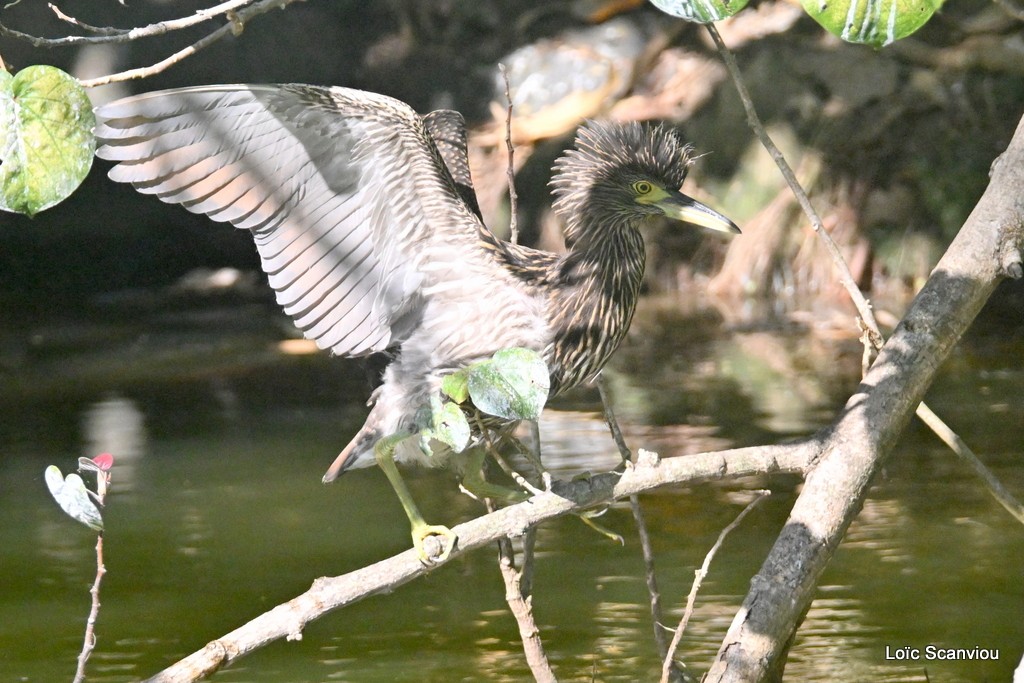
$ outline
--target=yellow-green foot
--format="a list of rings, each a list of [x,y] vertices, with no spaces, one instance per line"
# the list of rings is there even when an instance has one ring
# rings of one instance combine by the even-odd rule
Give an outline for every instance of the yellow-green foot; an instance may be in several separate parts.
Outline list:
[[[457,540],[457,535],[447,527],[442,525],[431,525],[423,523],[414,525],[412,529],[412,540],[420,561],[424,564],[429,564],[446,560],[454,548]],[[432,552],[428,552],[427,540],[432,537],[436,539],[437,545],[430,543]]]
[[[620,545],[625,545],[624,539],[621,535],[594,521],[594,518],[603,514],[607,511],[607,507],[598,511],[585,511],[578,514],[579,519],[585,524],[594,530]]]

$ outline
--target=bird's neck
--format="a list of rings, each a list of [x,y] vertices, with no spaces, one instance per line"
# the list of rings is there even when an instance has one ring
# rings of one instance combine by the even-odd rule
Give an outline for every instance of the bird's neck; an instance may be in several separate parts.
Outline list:
[[[557,265],[556,286],[551,289],[550,324],[554,335],[548,361],[552,371],[553,393],[569,388],[592,378],[603,366],[627,332],[636,306],[645,266],[644,241],[635,226],[619,226],[603,232],[600,239],[576,241]]]

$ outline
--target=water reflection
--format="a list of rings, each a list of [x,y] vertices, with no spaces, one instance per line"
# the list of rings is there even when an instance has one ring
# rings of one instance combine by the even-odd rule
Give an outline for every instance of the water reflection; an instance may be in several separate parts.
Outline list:
[[[83,415],[83,457],[92,458],[101,453],[107,452],[114,455],[117,466],[117,487],[122,490],[130,490],[134,487],[137,465],[136,461],[146,453],[148,440],[144,416],[136,402],[128,398],[114,394],[103,399],[87,407]]]
[[[26,390],[0,395],[0,548],[0,680],[66,680],[74,669],[94,566],[95,535],[64,517],[46,493],[41,471],[50,462],[71,470],[77,455],[111,451],[118,458],[107,517],[108,567],[92,681],[135,681],[307,587],[316,576],[340,574],[408,547],[407,522],[383,476],[375,469],[353,472],[327,488],[318,482],[325,466],[362,420],[367,387],[355,365],[317,356],[267,357],[264,335],[194,347],[199,362],[190,368],[104,362],[120,371],[102,375],[77,358],[61,362],[91,381],[45,383],[50,355],[27,360],[16,386]],[[1007,680],[1024,641],[1023,539],[1019,528],[978,486],[968,469],[912,425],[829,568],[790,656],[789,681],[924,680],[921,665],[884,661],[884,645],[999,646],[1005,660],[976,669],[956,663],[928,665],[931,681]],[[857,344],[812,339],[789,330],[723,330],[703,313],[682,316],[655,302],[637,315],[637,327],[606,374],[628,443],[672,456],[738,444],[771,442],[811,431],[829,419],[856,378]],[[226,681],[318,681],[527,680],[515,623],[508,614],[493,552],[481,550],[387,596],[376,596],[310,626],[302,642],[273,645],[217,677]],[[614,505],[600,522],[627,538],[622,548],[569,517],[539,529],[534,601],[544,640],[560,677],[566,680],[649,680],[659,675],[637,541],[628,509]],[[710,662],[795,495],[792,478],[754,479],[660,491],[641,498],[653,537],[667,623],[678,623],[694,573],[720,531],[750,499],[751,489],[769,487],[776,493],[731,534],[710,568],[678,656],[697,677]],[[1024,476],[1015,424],[1022,422],[1020,348],[1003,346],[999,352],[962,352],[933,390],[933,406],[963,432],[1012,490],[1023,490]],[[619,463],[593,389],[567,397],[545,415],[540,431],[547,465],[560,477],[602,471]],[[448,472],[410,472],[409,482],[427,517],[450,525],[481,513],[480,505],[461,495]]]

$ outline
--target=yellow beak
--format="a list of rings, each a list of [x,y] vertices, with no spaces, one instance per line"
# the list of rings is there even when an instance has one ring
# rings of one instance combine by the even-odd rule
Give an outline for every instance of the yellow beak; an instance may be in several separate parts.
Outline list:
[[[741,232],[737,225],[728,218],[705,205],[678,191],[665,191],[664,196],[651,203],[669,217],[690,224],[712,230],[733,234],[737,234]]]

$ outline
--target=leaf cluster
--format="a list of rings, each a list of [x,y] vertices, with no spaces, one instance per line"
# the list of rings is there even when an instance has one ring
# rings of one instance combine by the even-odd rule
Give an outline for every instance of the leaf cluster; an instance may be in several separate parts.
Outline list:
[[[432,439],[441,442],[457,453],[465,449],[470,442],[471,430],[467,414],[472,415],[477,411],[509,421],[537,420],[548,398],[550,380],[547,367],[539,352],[524,348],[508,348],[497,351],[491,358],[471,364],[447,376],[442,380],[440,394],[432,397],[428,415],[424,415],[420,430],[421,445],[425,452],[430,452],[429,443]]]

